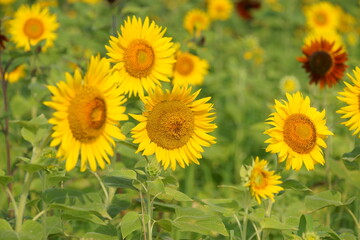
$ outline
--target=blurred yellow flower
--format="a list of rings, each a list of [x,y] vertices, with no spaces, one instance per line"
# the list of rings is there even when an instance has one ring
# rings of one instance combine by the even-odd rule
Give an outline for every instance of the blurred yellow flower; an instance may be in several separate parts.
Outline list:
[[[327,146],[324,140],[328,135],[333,135],[325,125],[325,110],[318,112],[316,108],[310,107],[310,99],[307,97],[303,98],[302,93],[298,92],[291,95],[287,92],[286,96],[288,101],[281,101],[275,100],[275,112],[271,114],[266,123],[274,127],[264,132],[271,137],[264,142],[269,144],[265,151],[278,154],[279,163],[286,160],[286,169],[290,169],[299,170],[304,163],[307,170],[313,170],[315,164],[319,163],[324,166],[325,161],[320,147],[326,148]]]
[[[203,146],[207,147],[215,143],[216,138],[208,134],[218,127],[212,121],[215,119],[213,109],[213,104],[207,102],[212,98],[208,97],[194,101],[200,92],[199,90],[191,95],[191,87],[175,85],[171,91],[167,90],[165,93],[159,86],[153,91],[148,92],[150,94],[142,99],[145,105],[145,110],[142,115],[129,114],[134,118],[141,123],[132,129],[132,136],[134,139],[133,143],[139,143],[137,152],[143,151],[142,155],[151,155],[156,154],[156,158],[163,166],[166,170],[169,166],[175,171],[177,163],[183,168],[191,163],[200,164],[198,159],[202,158]]]
[[[233,3],[229,0],[209,0],[207,4],[208,12],[209,17],[214,20],[225,20],[229,18],[232,12],[233,7]]]
[[[91,4],[96,4],[102,1],[103,0],[67,0],[69,3],[73,3],[80,2]]]
[[[174,65],[174,71],[173,84],[185,85],[183,84],[201,85],[203,82],[204,78],[208,71],[209,66],[207,61],[199,58],[199,57],[189,53],[185,52],[177,51],[176,63]]]
[[[282,12],[284,9],[283,5],[278,1],[280,0],[265,0],[265,4],[270,7],[273,11],[280,12]]]
[[[20,64],[22,65],[17,66],[14,70],[9,73],[5,73],[5,80],[11,83],[15,83],[16,82],[25,76],[25,64]]]
[[[208,15],[203,11],[199,9],[193,9],[188,12],[185,16],[184,21],[184,27],[190,34],[194,34],[198,37],[200,35],[202,31],[208,29],[210,24],[210,19]]]
[[[52,7],[50,6],[57,7],[58,5],[58,1],[56,0],[38,0],[37,2],[40,6],[41,8],[48,7]]]
[[[352,81],[352,83],[344,82],[346,86],[343,92],[339,92],[340,96],[337,98],[341,101],[344,102],[348,105],[342,108],[336,112],[342,114],[341,118],[348,118],[348,120],[342,123],[352,131],[354,130],[353,135],[359,133],[360,129],[360,112],[359,108],[360,90],[360,68],[356,67],[353,71],[354,77],[352,77],[349,73],[348,76]]]
[[[122,104],[126,101],[125,97],[119,94],[114,76],[110,74],[110,64],[107,59],[98,57],[91,57],[88,69],[84,77],[82,77],[79,71],[75,70],[74,76],[66,73],[66,81],[61,81],[55,86],[47,86],[53,95],[51,101],[44,102],[45,105],[56,110],[49,122],[54,125],[53,130],[51,148],[60,145],[56,156],[62,160],[66,160],[66,170],[70,172],[76,165],[80,156],[81,161],[80,166],[80,171],[85,171],[89,164],[91,171],[96,171],[98,164],[103,170],[105,167],[105,163],[111,163],[108,155],[112,156],[114,152],[112,146],[115,145],[113,138],[125,140],[125,136],[121,133],[118,122],[129,119],[124,113],[126,108]]]
[[[295,92],[299,90],[299,83],[298,79],[294,76],[290,75],[289,77],[288,75],[283,77],[282,77],[280,81],[280,89],[285,93],[291,93]]]
[[[313,42],[318,41],[320,40],[318,39],[324,39],[329,42],[334,43],[333,47],[334,49],[338,49],[339,47],[343,48],[344,51],[345,49],[345,47],[343,41],[342,36],[335,31],[323,31],[319,32],[315,31],[309,31],[304,40],[305,45],[311,45]]]
[[[11,4],[16,1],[14,0],[0,0],[0,5],[6,5]]]
[[[278,185],[282,183],[280,175],[274,174],[274,171],[269,171],[267,168],[268,162],[265,160],[260,160],[257,156],[253,162],[252,167],[248,170],[250,171],[249,180],[245,185],[245,186],[250,188],[251,193],[256,199],[259,204],[261,203],[261,198],[265,199],[269,198],[274,202],[274,195],[284,189]]]
[[[134,16],[131,20],[129,16],[121,28],[121,33],[116,37],[110,36],[110,46],[105,46],[108,52],[107,54],[110,58],[111,62],[115,63],[113,68],[117,77],[119,86],[118,90],[126,94],[144,96],[144,90],[147,91],[154,89],[156,85],[161,85],[160,81],[170,82],[168,77],[172,75],[173,69],[173,65],[175,61],[175,49],[170,37],[163,37],[166,30],[156,25],[154,21],[151,22],[147,16],[143,24],[141,19]]]
[[[308,27],[312,30],[317,31],[336,31],[340,23],[340,18],[339,14],[338,7],[326,1],[322,1],[322,2],[311,4],[312,5],[304,7],[304,11],[306,18]]]
[[[23,5],[15,12],[14,19],[9,21],[9,32],[10,32],[12,41],[15,42],[18,48],[23,48],[27,51],[29,51],[31,46],[35,45],[44,40],[47,40],[44,46],[44,50],[53,45],[53,41],[55,40],[56,36],[54,32],[59,26],[56,19],[55,15],[50,14],[48,8],[41,8],[39,4],[36,4],[31,6]]]

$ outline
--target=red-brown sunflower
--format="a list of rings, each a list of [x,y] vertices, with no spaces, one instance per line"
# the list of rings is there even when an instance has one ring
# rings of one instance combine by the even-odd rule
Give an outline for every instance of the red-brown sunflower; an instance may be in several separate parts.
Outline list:
[[[252,10],[254,9],[258,9],[261,7],[261,3],[260,1],[248,0],[240,0],[235,3],[235,8],[237,12],[240,17],[246,20],[251,20],[253,17],[251,13]]]
[[[322,88],[326,85],[329,87],[336,84],[343,76],[347,66],[345,63],[347,59],[347,54],[341,44],[335,47],[335,41],[331,42],[323,38],[318,39],[314,40],[309,44],[305,44],[302,50],[305,56],[299,57],[297,59],[298,61],[303,63],[303,67],[309,74],[311,79],[310,83],[320,84],[320,88]]]

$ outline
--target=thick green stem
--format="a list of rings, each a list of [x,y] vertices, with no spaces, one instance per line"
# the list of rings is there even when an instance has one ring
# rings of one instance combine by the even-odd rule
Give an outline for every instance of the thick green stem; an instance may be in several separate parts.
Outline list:
[[[11,201],[12,202],[15,214],[16,216],[18,213],[18,209],[17,204],[10,189],[8,188],[10,187],[5,187],[5,190],[8,195],[8,196]]]
[[[32,179],[33,174],[28,172],[25,175],[23,192],[22,193],[20,196],[19,204],[18,213],[16,216],[16,223],[15,230],[18,232],[20,232],[22,224],[24,214],[26,203]]]
[[[151,225],[152,221],[152,205],[151,196],[148,190],[146,193],[147,212],[148,216],[148,221],[147,225],[148,229],[148,240],[152,240],[152,223]]]
[[[358,220],[354,213],[347,207],[344,208],[348,211],[348,212],[354,221],[354,224],[355,222],[357,232],[358,238],[360,240],[360,225]]]

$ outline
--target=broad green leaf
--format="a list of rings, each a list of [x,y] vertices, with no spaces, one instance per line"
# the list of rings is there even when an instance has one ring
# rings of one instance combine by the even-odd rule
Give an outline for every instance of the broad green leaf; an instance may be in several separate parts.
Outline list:
[[[305,199],[305,204],[306,208],[309,212],[313,212],[320,209],[331,206],[340,206],[344,204],[341,201],[341,195],[339,192],[333,191],[325,191],[310,196],[306,196]]]
[[[163,183],[161,179],[158,178],[153,181],[149,181],[147,182],[148,186],[148,190],[150,194],[154,196],[159,194],[161,193],[165,193],[165,188]]]
[[[181,231],[187,231],[199,233],[204,235],[208,235],[212,232],[216,232],[227,237],[228,233],[224,225],[221,220],[221,218],[215,215],[208,214],[198,209],[190,208],[180,208],[180,207],[176,209],[176,218],[173,220],[172,225],[177,228]]]
[[[0,228],[0,239],[9,240],[20,240],[20,238],[19,238],[17,233],[15,231],[11,230],[1,230]]]
[[[261,225],[262,229],[270,229],[287,230],[296,230],[293,227],[287,224],[280,222],[277,218],[273,217],[265,217],[260,223],[260,227]]]
[[[46,219],[45,224],[46,222],[46,235],[61,233],[63,232],[62,226],[62,222],[60,217],[54,216],[47,216]]]
[[[35,138],[35,134],[33,132],[26,128],[22,128],[21,130],[21,134],[23,138],[34,146]]]
[[[348,232],[345,232],[341,234],[340,235],[339,237],[342,239],[340,240],[357,240],[356,236],[352,233]]]
[[[104,225],[106,224],[101,218],[94,214],[90,212],[84,211],[80,211],[72,210],[63,205],[61,205],[54,207],[55,206],[50,206],[52,207],[64,210],[61,216],[63,220],[77,220],[87,222],[91,222],[100,225]]]
[[[18,167],[30,173],[34,173],[36,172],[44,169],[44,166],[38,164],[28,163],[21,163],[17,164]]]
[[[10,224],[4,219],[0,219],[0,231],[8,230],[12,231],[13,230]]]
[[[21,227],[21,230],[19,234],[20,238],[20,240],[38,240],[43,238],[44,232],[43,225],[38,222],[30,220],[26,220]]]
[[[120,169],[122,170],[117,170],[113,171],[108,174],[103,178],[104,184],[110,187],[125,188],[131,188],[136,190],[136,189],[133,185],[133,180],[137,180],[137,175],[135,171],[127,169]]]
[[[9,184],[11,181],[12,183],[13,177],[11,176],[0,176],[0,184],[5,186]]]
[[[116,236],[110,236],[108,235],[95,232],[87,232],[86,234],[82,236],[81,240],[96,240],[94,239],[99,240],[116,240],[120,239]]]
[[[289,180],[285,180],[281,185],[283,188],[287,189],[291,189],[297,191],[312,191],[312,190],[308,188],[298,181],[293,179],[287,179]]]
[[[334,240],[342,240],[337,233],[330,228],[322,224],[322,225],[317,226],[316,229],[317,234],[322,238],[320,239],[326,238],[324,237],[329,237]]]
[[[164,197],[169,200],[171,200],[173,199],[177,201],[193,201],[192,199],[185,194],[181,192],[176,190],[176,189],[169,187],[165,187],[166,196],[163,194],[158,197],[159,199],[163,199],[163,197]]]
[[[172,230],[172,224],[171,220],[167,219],[161,219],[155,222],[160,226],[160,227],[166,231],[171,232]]]
[[[121,233],[123,238],[125,238],[130,234],[133,232],[141,229],[141,223],[139,214],[135,212],[129,212],[122,218],[120,228],[121,226]]]
[[[222,213],[222,214],[231,215],[239,210],[240,206],[239,206],[238,202],[232,199],[204,199],[203,202],[206,203],[209,208],[214,211]]]
[[[109,215],[113,218],[117,215],[122,211],[128,209],[131,205],[131,196],[128,194],[116,194],[113,199],[110,205],[107,210]]]

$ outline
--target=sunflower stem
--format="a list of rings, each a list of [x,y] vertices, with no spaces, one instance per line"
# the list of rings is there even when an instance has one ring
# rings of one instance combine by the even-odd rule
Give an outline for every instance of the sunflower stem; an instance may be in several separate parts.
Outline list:
[[[354,213],[346,206],[345,208],[348,212],[354,221],[355,225],[356,225],[356,229],[358,237],[358,240],[360,240],[360,225],[358,220]]]
[[[150,191],[146,191],[146,200],[147,208],[148,220],[147,224],[148,230],[148,240],[152,240],[152,223],[151,225],[152,221],[152,205],[151,196],[149,192]]]
[[[107,208],[110,202],[109,201],[109,195],[107,190],[102,180],[99,175],[95,172],[90,171],[92,172],[91,173],[95,176],[99,183],[104,193],[106,199],[105,202],[106,208]]]

